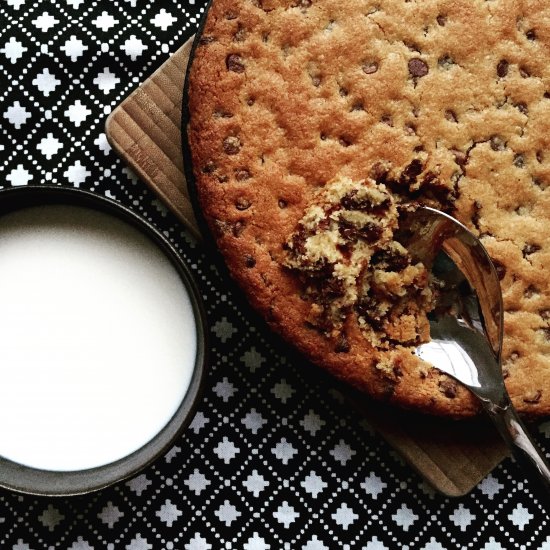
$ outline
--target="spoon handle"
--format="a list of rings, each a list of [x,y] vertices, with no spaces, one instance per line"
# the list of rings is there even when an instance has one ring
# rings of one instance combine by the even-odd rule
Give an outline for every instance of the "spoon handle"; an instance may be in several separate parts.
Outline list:
[[[511,449],[516,460],[530,480],[530,489],[536,492],[536,496],[542,499],[539,504],[544,505],[550,502],[550,467],[542,451],[529,433],[512,404],[507,393],[499,405],[484,401],[484,407],[500,434]]]

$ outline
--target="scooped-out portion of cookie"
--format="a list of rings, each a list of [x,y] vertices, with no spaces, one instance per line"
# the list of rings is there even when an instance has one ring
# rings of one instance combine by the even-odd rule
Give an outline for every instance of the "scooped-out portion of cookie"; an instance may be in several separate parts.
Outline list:
[[[296,229],[285,243],[285,266],[299,275],[303,286],[303,297],[311,304],[307,322],[327,336],[336,339],[339,351],[346,352],[345,321],[351,316],[360,327],[363,335],[374,348],[387,349],[395,345],[415,346],[429,339],[429,327],[426,314],[432,308],[433,294],[429,284],[429,271],[420,263],[413,263],[405,247],[395,239],[394,233],[398,226],[399,213],[395,200],[385,186],[369,178],[357,182],[347,178],[340,178],[329,183],[314,195]]]

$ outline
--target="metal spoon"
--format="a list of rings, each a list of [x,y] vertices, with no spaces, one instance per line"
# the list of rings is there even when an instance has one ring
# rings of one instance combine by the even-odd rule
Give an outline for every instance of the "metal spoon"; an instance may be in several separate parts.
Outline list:
[[[413,213],[409,213],[401,225],[407,228],[409,239],[407,247],[413,258],[424,263],[442,284],[437,305],[430,315],[431,342],[420,345],[415,351],[418,356],[468,387],[477,398],[518,461],[537,481],[535,487],[542,488],[546,501],[550,493],[550,468],[544,456],[528,432],[513,406],[504,383],[501,367],[501,353],[503,333],[503,304],[499,280],[494,266],[487,252],[479,240],[464,226],[452,217],[430,207],[420,207]]]

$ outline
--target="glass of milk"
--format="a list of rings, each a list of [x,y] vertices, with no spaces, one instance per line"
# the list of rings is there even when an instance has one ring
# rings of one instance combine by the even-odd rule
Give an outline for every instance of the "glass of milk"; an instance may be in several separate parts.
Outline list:
[[[99,488],[132,475],[167,450],[191,419],[199,395],[205,367],[204,316],[198,291],[180,257],[161,234],[136,215],[112,201],[82,191],[47,187],[0,190],[0,486],[37,494],[77,494]]]

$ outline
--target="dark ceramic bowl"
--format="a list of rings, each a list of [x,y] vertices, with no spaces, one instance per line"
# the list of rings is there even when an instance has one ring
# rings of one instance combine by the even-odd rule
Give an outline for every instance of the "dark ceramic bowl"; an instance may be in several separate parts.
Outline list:
[[[135,227],[153,241],[162,251],[178,272],[188,292],[196,324],[197,351],[194,368],[187,392],[173,416],[151,440],[136,451],[121,459],[105,465],[85,470],[67,472],[43,470],[22,465],[0,456],[0,487],[23,493],[51,496],[67,496],[92,492],[133,476],[167,451],[191,421],[201,394],[206,372],[206,319],[199,291],[188,268],[168,240],[150,224],[127,208],[109,199],[86,191],[70,188],[47,186],[29,186],[0,190],[0,216],[22,208],[49,205],[68,205],[84,207],[111,215]]]

